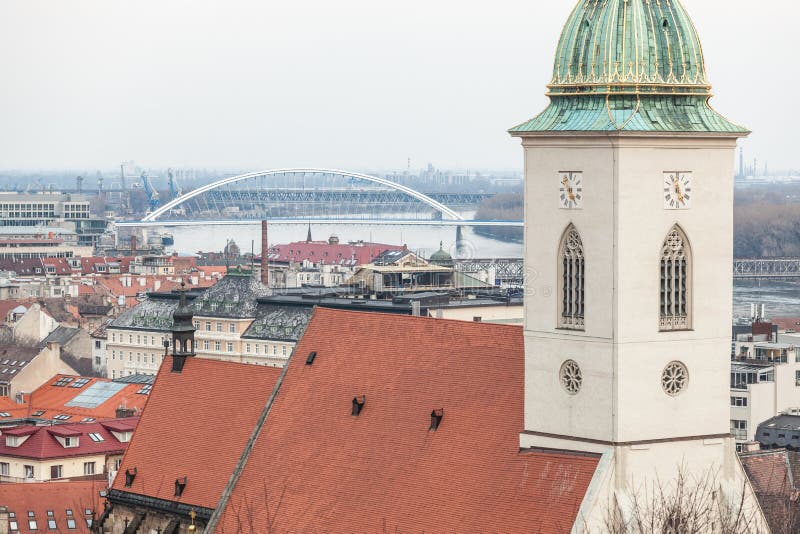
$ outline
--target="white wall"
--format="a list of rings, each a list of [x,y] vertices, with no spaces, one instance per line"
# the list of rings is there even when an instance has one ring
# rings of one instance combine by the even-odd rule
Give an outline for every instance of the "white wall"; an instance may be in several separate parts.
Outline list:
[[[686,137],[566,136],[524,138],[526,164],[526,319],[526,430],[614,442],[721,434],[729,432],[729,356],[730,352],[733,172],[735,139]],[[680,223],[691,243],[693,254],[693,331],[659,332],[659,266],[662,243],[675,222]],[[558,330],[558,247],[563,230],[572,222],[581,234],[586,258],[586,324],[584,332]],[[675,211],[663,209],[663,172],[679,170],[693,172],[693,209]],[[560,170],[583,171],[584,207],[580,210],[561,210],[558,204]],[[663,368],[674,359],[688,366],[690,379],[686,392],[674,398],[663,393],[660,381]],[[577,396],[569,396],[559,384],[558,373],[564,360],[574,359],[583,367],[583,389]]]

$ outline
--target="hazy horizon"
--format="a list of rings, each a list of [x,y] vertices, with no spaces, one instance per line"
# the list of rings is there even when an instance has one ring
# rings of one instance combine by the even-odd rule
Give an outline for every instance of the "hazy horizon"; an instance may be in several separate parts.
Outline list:
[[[400,8],[363,0],[302,0],[288,4],[269,4],[252,0],[122,2],[118,0],[11,0],[0,5],[0,63],[6,75],[0,90],[0,170],[113,169],[130,158],[145,168],[259,169],[304,166],[384,170],[422,167],[429,162],[440,168],[520,170],[523,151],[505,130],[539,113],[546,106],[545,87],[550,78],[555,44],[574,0],[551,3],[509,0],[490,5],[469,0],[407,1]],[[800,8],[788,0],[773,0],[755,5],[744,0],[684,0],[702,38],[717,111],[755,132],[742,143],[748,160],[769,161],[770,169],[799,167],[789,129],[800,113],[782,89],[793,86],[799,74],[792,67],[792,23]]]

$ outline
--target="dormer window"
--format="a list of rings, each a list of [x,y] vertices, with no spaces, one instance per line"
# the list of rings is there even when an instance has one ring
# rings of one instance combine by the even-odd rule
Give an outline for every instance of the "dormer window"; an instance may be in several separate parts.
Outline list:
[[[185,476],[181,479],[175,479],[175,486],[174,497],[181,497],[185,489],[187,482],[187,477]]]

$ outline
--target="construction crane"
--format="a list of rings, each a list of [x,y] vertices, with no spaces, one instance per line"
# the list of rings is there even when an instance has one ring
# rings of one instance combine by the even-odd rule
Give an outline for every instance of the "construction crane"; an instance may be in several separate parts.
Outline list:
[[[182,193],[181,188],[178,187],[176,183],[172,169],[168,169],[169,184],[171,195],[171,199],[178,198]]]
[[[141,181],[149,202],[150,212],[157,208],[160,203],[159,195],[153,186],[146,172],[143,171],[141,175]]]

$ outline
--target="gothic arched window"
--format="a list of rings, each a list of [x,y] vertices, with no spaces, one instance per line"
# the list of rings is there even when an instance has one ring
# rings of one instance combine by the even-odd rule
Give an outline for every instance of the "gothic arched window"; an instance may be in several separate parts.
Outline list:
[[[584,330],[585,262],[584,252],[581,237],[573,225],[569,225],[562,236],[559,252],[560,288],[561,301],[559,313],[559,328]]]
[[[662,246],[660,266],[660,330],[665,331],[691,329],[691,252],[689,243],[684,231],[676,224],[670,231]]]

